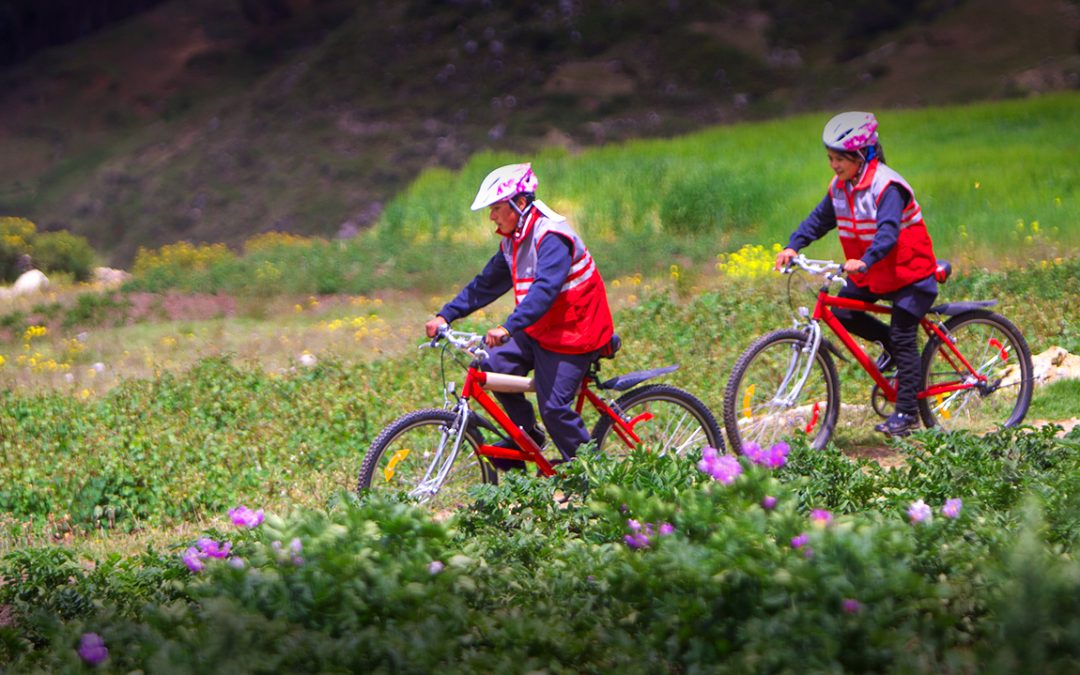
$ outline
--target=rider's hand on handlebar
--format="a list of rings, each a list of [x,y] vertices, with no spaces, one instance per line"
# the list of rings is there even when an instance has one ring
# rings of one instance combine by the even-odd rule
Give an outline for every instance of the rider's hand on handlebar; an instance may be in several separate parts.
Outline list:
[[[504,343],[509,340],[509,331],[500,325],[487,331],[485,338],[485,344],[489,347],[496,347]]]
[[[848,274],[855,273],[862,273],[866,271],[867,267],[866,263],[859,259],[847,259],[842,266],[843,271]]]
[[[798,254],[793,248],[785,248],[777,254],[775,269],[778,270],[784,270]]]
[[[437,316],[425,323],[425,330],[427,337],[434,338],[438,332],[440,327],[447,325],[448,322],[441,316]]]

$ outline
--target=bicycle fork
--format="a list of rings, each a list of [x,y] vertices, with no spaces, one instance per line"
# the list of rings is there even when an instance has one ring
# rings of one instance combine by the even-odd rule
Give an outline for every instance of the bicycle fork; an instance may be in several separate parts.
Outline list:
[[[809,333],[809,340],[800,347],[793,345],[791,357],[784,377],[770,403],[785,408],[790,408],[794,403],[806,382],[812,369],[814,360],[821,343],[821,327],[816,321],[809,321],[806,328]],[[800,365],[800,358],[802,354],[806,355],[805,364]],[[792,380],[797,378],[796,382],[792,387]]]
[[[422,479],[415,488],[408,493],[410,497],[422,500],[435,495],[443,485],[458,456],[465,434],[471,413],[467,405],[459,404],[455,412],[456,416],[454,426],[442,428],[441,438]]]

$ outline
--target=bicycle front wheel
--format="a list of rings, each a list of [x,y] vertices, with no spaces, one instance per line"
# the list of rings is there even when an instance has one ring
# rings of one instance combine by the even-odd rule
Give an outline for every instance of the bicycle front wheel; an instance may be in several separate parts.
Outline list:
[[[361,494],[368,491],[403,496],[438,510],[453,509],[468,503],[468,489],[473,485],[496,482],[495,470],[476,453],[481,441],[474,429],[466,429],[457,448],[459,417],[450,411],[438,409],[423,409],[406,414],[387,426],[373,442],[364,459],[359,474],[357,491]]]
[[[672,453],[681,456],[692,450],[699,451],[707,446],[723,449],[723,441],[721,431],[710,409],[692,394],[670,385],[654,384],[640,387],[624,394],[611,406],[615,412],[632,425],[634,434],[640,439],[635,445],[663,454]],[[594,427],[592,435],[598,448],[619,455],[626,455],[631,448],[632,439],[621,439],[611,418],[603,415]]]
[[[725,389],[724,400],[724,422],[728,440],[733,451],[740,452],[745,444],[752,442],[765,448],[779,441],[800,435],[808,437],[811,446],[817,449],[823,448],[831,437],[838,417],[840,405],[839,378],[832,358],[822,344],[816,352],[810,353],[811,344],[806,333],[791,328],[767,334],[755,341],[737,360]]]
[[[964,430],[979,434],[1019,424],[1026,414],[1033,395],[1033,367],[1029,347],[1019,330],[1004,317],[986,310],[973,310],[950,318],[944,325],[952,343],[978,376],[984,379],[970,388],[923,397],[918,402],[921,417],[927,429],[936,425],[947,431]],[[935,336],[928,341],[922,355],[923,390],[968,382],[972,379],[972,372],[960,362],[952,351]]]

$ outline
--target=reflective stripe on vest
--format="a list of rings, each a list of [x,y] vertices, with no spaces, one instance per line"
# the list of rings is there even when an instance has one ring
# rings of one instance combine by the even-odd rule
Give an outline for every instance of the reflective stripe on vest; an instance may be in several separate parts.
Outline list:
[[[871,160],[858,184],[853,187],[834,178],[829,187],[829,194],[836,216],[838,231],[845,257],[849,259],[860,259],[870,246],[878,230],[877,210],[881,197],[890,185],[897,184],[907,191],[910,199],[901,216],[897,243],[889,253],[866,273],[848,275],[857,285],[868,287],[875,293],[891,292],[932,274],[936,266],[932,245],[923,220],[921,208],[915,198],[914,191],[904,178],[889,167],[876,160]],[[898,258],[906,262],[897,265],[898,254],[902,249],[905,253]]]
[[[612,322],[603,282],[591,255],[578,235],[568,223],[547,218],[537,209],[528,215],[526,223],[514,236],[503,240],[501,249],[511,271],[516,305],[524,299],[535,279],[540,241],[549,234],[564,237],[573,245],[571,267],[548,312],[525,330],[544,347],[553,351],[568,353],[584,353],[598,348],[609,341],[612,333]]]

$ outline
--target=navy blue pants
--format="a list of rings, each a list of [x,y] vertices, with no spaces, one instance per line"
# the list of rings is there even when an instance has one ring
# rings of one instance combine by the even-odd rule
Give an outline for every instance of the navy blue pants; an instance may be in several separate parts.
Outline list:
[[[879,342],[892,357],[897,367],[897,396],[895,408],[897,412],[912,415],[917,415],[917,397],[921,382],[921,366],[917,340],[918,323],[933,304],[937,294],[936,284],[931,276],[928,283],[924,280],[885,295],[878,295],[851,283],[842,288],[837,296],[866,301],[875,301],[883,298],[891,301],[894,307],[889,327],[869,313],[837,309],[833,312],[848,331],[867,340]]]
[[[486,371],[523,376],[533,369],[537,402],[544,428],[566,461],[576,456],[577,447],[591,439],[581,417],[573,408],[579,387],[590,365],[597,357],[597,351],[581,354],[562,354],[545,349],[523,331],[517,331],[510,341],[492,350],[488,358],[480,367]],[[524,394],[494,393],[513,422],[528,432],[537,425],[533,406]]]

